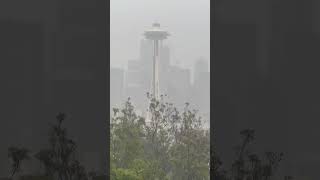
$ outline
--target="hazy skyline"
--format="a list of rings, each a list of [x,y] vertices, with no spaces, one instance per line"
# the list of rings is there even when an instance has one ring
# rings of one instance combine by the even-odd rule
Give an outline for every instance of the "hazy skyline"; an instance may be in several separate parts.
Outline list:
[[[165,44],[169,46],[171,50],[171,62],[187,68],[192,68],[196,59],[200,57],[203,57],[209,61],[210,59],[210,0],[140,0],[110,0],[110,6],[111,13],[110,22],[110,39],[111,37],[110,47],[111,67],[119,67],[126,68],[128,60],[137,59],[139,58],[139,53],[140,41],[143,37],[143,33],[147,28],[151,27],[152,23],[156,21],[160,23],[163,28],[169,31],[171,35]]]

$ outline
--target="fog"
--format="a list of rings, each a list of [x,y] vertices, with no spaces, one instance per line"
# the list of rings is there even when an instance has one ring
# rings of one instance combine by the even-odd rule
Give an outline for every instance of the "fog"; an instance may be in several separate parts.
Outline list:
[[[138,58],[139,54],[139,42],[143,37],[142,35],[145,29],[149,28],[153,22],[158,21],[163,28],[167,30],[172,34],[166,42],[170,48],[171,52],[171,63],[187,68],[192,68],[193,65],[196,58],[203,57],[209,61],[210,55],[210,0],[134,0],[111,0],[110,3],[110,36],[111,40],[110,44],[111,60],[111,67],[117,67],[126,68],[127,61]]]
[[[145,31],[150,29],[155,22],[160,23],[162,29],[168,31],[170,35],[163,43],[165,49],[160,54],[159,79],[159,94],[166,94],[171,98],[170,101],[182,107],[185,102],[190,102],[195,108],[200,110],[205,120],[209,119],[209,93],[210,38],[210,0],[139,0],[134,1],[130,0],[111,0],[110,5],[110,41],[111,87],[111,107],[121,105],[126,98],[130,97],[139,109],[145,109],[146,105],[145,92],[150,91],[151,86],[152,68],[151,64],[152,60],[152,48],[148,49],[149,45],[141,44],[141,40],[146,39],[143,35]]]

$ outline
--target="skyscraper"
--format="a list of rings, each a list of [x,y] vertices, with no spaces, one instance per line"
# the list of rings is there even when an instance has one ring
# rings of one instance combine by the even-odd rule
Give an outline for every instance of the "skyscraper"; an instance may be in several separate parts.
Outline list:
[[[124,98],[123,100],[124,90],[124,70],[119,68],[111,68],[110,71],[110,95],[111,93],[110,100],[110,106],[111,110],[113,107],[118,107],[121,105],[122,105]]]
[[[168,81],[167,93],[171,101],[175,103],[179,107],[184,105],[184,103],[188,102],[193,103],[193,101],[190,101],[191,85],[190,78],[191,80],[191,74],[189,69],[185,69],[177,66],[170,66],[169,70],[168,71],[168,77],[171,77]]]
[[[200,110],[200,112],[206,122],[205,123],[207,127],[209,127],[210,113],[210,98],[207,97],[210,96],[210,75],[208,63],[204,58],[200,58],[198,59],[197,59],[194,65],[194,80],[192,86],[192,91],[191,95],[192,97],[191,99],[193,103],[194,103],[196,107],[195,108]]]
[[[130,98],[131,100],[138,109],[145,109],[145,105],[146,93],[148,92],[150,85],[147,80],[145,74],[146,74],[145,69],[146,69],[142,61],[138,60],[129,60],[128,63],[128,69],[125,74],[126,74],[125,85],[125,98]]]
[[[209,66],[207,60],[205,60],[205,59],[201,57],[202,58],[197,59],[194,66],[194,77],[193,75],[194,82],[198,80],[200,80],[201,73],[206,72],[210,71],[209,70]]]

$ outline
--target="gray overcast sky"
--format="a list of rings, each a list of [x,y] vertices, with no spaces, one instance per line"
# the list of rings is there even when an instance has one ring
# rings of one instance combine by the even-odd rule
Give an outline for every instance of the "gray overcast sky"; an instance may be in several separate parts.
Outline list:
[[[128,59],[137,59],[139,56],[139,42],[143,37],[142,35],[145,29],[149,28],[154,21],[159,22],[163,28],[167,30],[172,34],[167,41],[168,44],[171,50],[171,62],[175,64],[179,63],[182,67],[192,68],[195,59],[199,57],[205,57],[208,61],[210,57],[210,0],[111,0],[110,5],[111,14],[110,19],[111,23],[110,27],[111,45],[110,43],[111,57],[111,66],[116,67],[126,67]]]

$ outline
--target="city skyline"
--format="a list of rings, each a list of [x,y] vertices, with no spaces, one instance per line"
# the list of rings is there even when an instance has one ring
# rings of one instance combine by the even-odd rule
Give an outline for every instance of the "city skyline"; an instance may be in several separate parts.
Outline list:
[[[195,78],[194,75],[196,73],[195,70],[196,66],[198,65],[199,61],[205,62],[206,66],[206,71],[210,72],[210,59],[206,58],[203,56],[199,56],[192,60],[192,62],[187,67],[183,65],[175,63],[175,61],[173,57],[172,56],[172,48],[169,46],[164,41],[163,46],[163,47],[168,49],[170,51],[169,56],[171,56],[167,58],[169,58],[169,65],[170,65],[181,68],[190,70],[191,74],[191,79],[190,77],[191,83],[193,83]],[[141,45],[142,44],[138,45],[137,56],[135,57],[128,58],[128,59],[125,64],[121,65],[123,66],[119,66],[112,64],[110,64],[110,68],[115,69],[120,69],[126,72],[128,71],[128,67],[130,66],[130,61],[140,61],[142,57],[141,56]],[[139,42],[140,43],[146,39],[142,38],[141,38]],[[153,59],[150,59],[150,64],[152,60]],[[149,75],[152,76],[152,74]],[[167,39],[166,41],[168,41]],[[139,53],[140,51],[140,55]]]
[[[208,97],[210,94],[210,79],[209,62],[203,58],[196,59],[192,67],[193,71],[190,69],[175,65],[171,63],[170,48],[165,45],[160,46],[160,55],[158,67],[159,69],[158,80],[160,83],[159,89],[160,91],[159,95],[169,95],[166,99],[175,104],[180,108],[182,108],[186,102],[189,102],[193,108],[197,109],[204,119],[207,128],[209,126],[208,121],[210,118],[210,105]],[[151,40],[145,39],[139,42],[140,51],[139,58],[131,60],[128,63],[127,68],[111,67],[110,72],[110,82],[111,86],[110,93],[111,100],[110,104],[110,108],[116,107],[120,107],[125,100],[130,97],[131,100],[136,107],[143,112],[147,105],[146,93],[152,91],[152,72],[153,44]]]
[[[127,67],[128,60],[139,59],[139,43],[142,38],[143,40],[143,32],[155,21],[159,22],[163,28],[171,32],[172,36],[168,40],[166,44],[171,50],[172,64],[181,66],[181,67],[190,69],[194,64],[197,59],[202,57],[210,61],[210,7],[209,9],[210,1],[208,0],[202,0],[195,2],[187,2],[180,0],[163,1],[155,0],[146,1],[146,0],[133,1],[123,0],[111,0],[110,35],[110,61],[111,67],[123,68]],[[193,12],[189,10],[193,8]],[[166,9],[164,11],[160,9]]]

